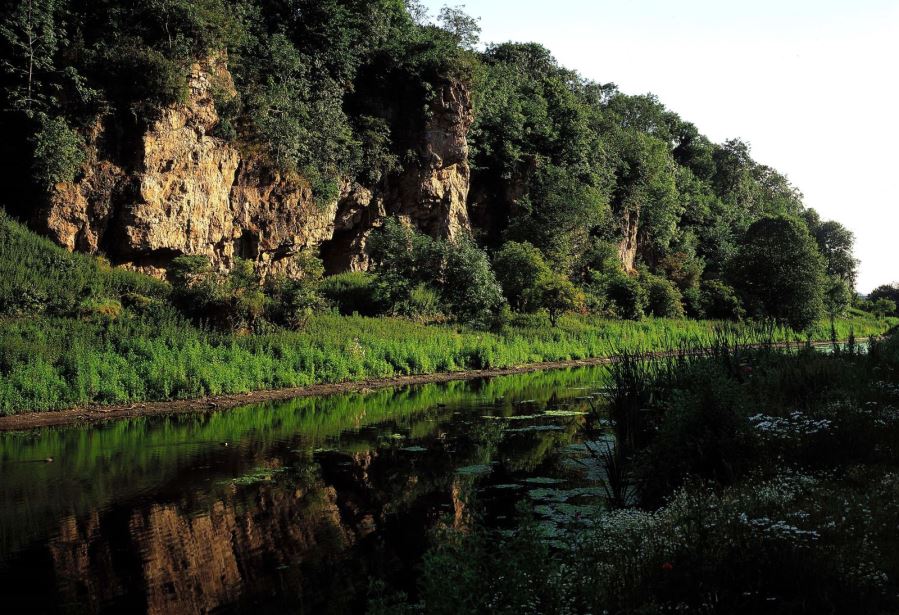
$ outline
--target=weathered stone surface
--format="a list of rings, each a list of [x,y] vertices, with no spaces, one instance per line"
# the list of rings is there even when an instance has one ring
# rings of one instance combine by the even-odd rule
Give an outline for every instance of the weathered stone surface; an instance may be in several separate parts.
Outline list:
[[[630,274],[636,274],[636,269],[635,264],[639,246],[639,211],[625,211],[620,216],[622,234],[622,238],[618,247],[618,254],[626,272]]]
[[[372,190],[356,188],[345,194],[338,203],[336,224],[333,239],[322,246],[322,254],[329,274],[349,270],[364,270],[369,266],[364,247],[372,230],[381,226],[387,216],[398,217],[420,230],[435,237],[453,239],[472,232],[467,203],[470,186],[469,150],[467,135],[473,121],[470,93],[465,85],[457,81],[448,81],[432,103],[432,113],[421,135],[416,135],[421,163],[396,176],[388,177]]]
[[[212,92],[235,90],[223,56],[214,56],[192,67],[187,103],[165,108],[132,139],[134,152],[103,153],[104,131],[115,131],[118,127],[99,123],[88,139],[90,146],[83,174],[75,183],[56,185],[34,225],[67,249],[106,253],[113,262],[162,276],[169,261],[180,254],[207,255],[218,269],[227,270],[238,256],[256,261],[264,271],[298,275],[291,257],[304,248],[320,249],[329,271],[360,270],[368,267],[365,251],[367,236],[389,216],[399,216],[433,237],[454,238],[471,231],[466,203],[470,184],[467,134],[473,120],[470,94],[462,82],[446,82],[432,103],[432,113],[421,135],[414,135],[421,163],[367,188],[347,181],[335,201],[317,205],[308,182],[298,175],[284,175],[255,154],[247,154],[210,134],[219,120]]]

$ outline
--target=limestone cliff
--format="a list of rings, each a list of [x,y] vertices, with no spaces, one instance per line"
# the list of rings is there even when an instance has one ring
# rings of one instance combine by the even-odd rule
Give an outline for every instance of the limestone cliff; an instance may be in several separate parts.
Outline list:
[[[357,186],[345,193],[338,202],[334,238],[323,246],[322,253],[329,272],[364,269],[367,265],[365,243],[370,232],[381,225],[386,217],[395,215],[434,237],[454,238],[471,231],[467,202],[470,183],[467,135],[473,121],[470,93],[463,83],[446,82],[431,104],[432,112],[421,135],[417,135],[419,165],[386,179],[373,190]]]
[[[421,135],[411,135],[420,161],[370,187],[346,180],[337,199],[327,203],[315,203],[310,186],[301,176],[281,173],[257,154],[247,153],[211,134],[219,120],[212,94],[216,89],[234,90],[225,57],[213,56],[191,68],[187,101],[159,110],[153,120],[137,128],[126,146],[107,147],[112,135],[124,132],[115,117],[98,121],[88,138],[87,160],[77,181],[55,186],[33,224],[68,249],[107,254],[111,261],[161,276],[169,262],[179,254],[207,255],[217,269],[229,269],[237,256],[256,261],[263,271],[293,273],[291,256],[305,248],[320,249],[330,272],[366,268],[365,244],[367,236],[389,216],[399,216],[421,230],[438,237],[455,237],[470,230],[466,201],[469,188],[467,132],[472,122],[470,94],[463,83],[446,81],[431,103],[432,112]]]

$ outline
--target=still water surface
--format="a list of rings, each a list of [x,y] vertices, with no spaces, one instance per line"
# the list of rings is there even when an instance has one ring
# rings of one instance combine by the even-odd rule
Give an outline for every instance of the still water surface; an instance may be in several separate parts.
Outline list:
[[[513,524],[517,507],[530,508],[546,525],[576,523],[581,507],[596,505],[598,470],[585,452],[581,427],[606,378],[604,368],[582,368],[463,382],[424,385],[250,407],[219,413],[138,419],[93,426],[0,435],[0,594],[4,613],[229,613],[234,612],[351,613],[363,610],[372,581],[384,582],[391,589],[414,592],[416,567],[436,527],[465,526],[475,515],[496,526]]]

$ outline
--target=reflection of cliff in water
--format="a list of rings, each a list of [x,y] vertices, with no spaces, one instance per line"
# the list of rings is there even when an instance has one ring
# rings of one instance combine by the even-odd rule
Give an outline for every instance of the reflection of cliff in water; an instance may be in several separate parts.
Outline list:
[[[465,489],[451,471],[436,483],[415,474],[412,466],[405,472],[373,453],[346,455],[330,452],[302,469],[282,469],[279,461],[270,462],[270,481],[264,470],[250,478],[259,484],[223,486],[221,497],[208,500],[191,492],[174,501],[153,503],[130,510],[126,507],[92,513],[80,521],[71,516],[61,521],[57,535],[44,547],[27,551],[4,572],[0,587],[11,611],[115,612],[196,613],[261,606],[274,611],[341,613],[356,610],[365,599],[370,578],[383,577],[400,586],[421,553],[429,529],[443,518],[460,520]],[[45,604],[18,604],[15,595],[20,582],[33,588],[36,576],[46,580]],[[26,571],[30,579],[17,579],[17,570]]]

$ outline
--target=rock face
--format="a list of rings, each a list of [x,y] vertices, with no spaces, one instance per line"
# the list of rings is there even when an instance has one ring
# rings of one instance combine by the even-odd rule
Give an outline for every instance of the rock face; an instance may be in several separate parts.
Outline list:
[[[621,225],[622,237],[618,247],[619,258],[626,272],[630,274],[635,274],[637,270],[635,266],[639,245],[639,211],[626,211],[619,215]]]
[[[414,141],[420,144],[418,153],[421,163],[397,176],[387,178],[373,191],[357,185],[344,193],[339,201],[333,239],[322,246],[322,254],[329,273],[366,269],[365,242],[372,230],[380,226],[387,217],[394,216],[435,237],[454,239],[471,231],[467,202],[470,185],[467,133],[474,121],[469,90],[460,82],[447,82],[432,103],[432,113],[421,134]]]
[[[265,272],[297,273],[290,257],[308,247],[320,250],[330,272],[367,268],[365,245],[368,235],[389,216],[397,216],[432,236],[452,238],[471,231],[466,203],[469,185],[467,133],[473,121],[469,91],[461,82],[445,82],[432,104],[432,114],[421,135],[413,135],[421,162],[398,175],[385,178],[376,186],[362,186],[346,181],[336,201],[316,204],[309,184],[299,175],[285,176],[257,155],[244,153],[210,133],[219,121],[212,92],[235,90],[224,56],[213,56],[191,68],[188,102],[162,109],[154,120],[140,129],[125,153],[112,153],[104,146],[110,133],[122,132],[113,119],[98,123],[88,137],[89,149],[81,178],[72,183],[56,185],[34,223],[37,228],[67,249],[106,254],[113,261],[161,277],[171,259],[183,254],[208,256],[216,268],[226,271],[238,257],[256,261]]]

